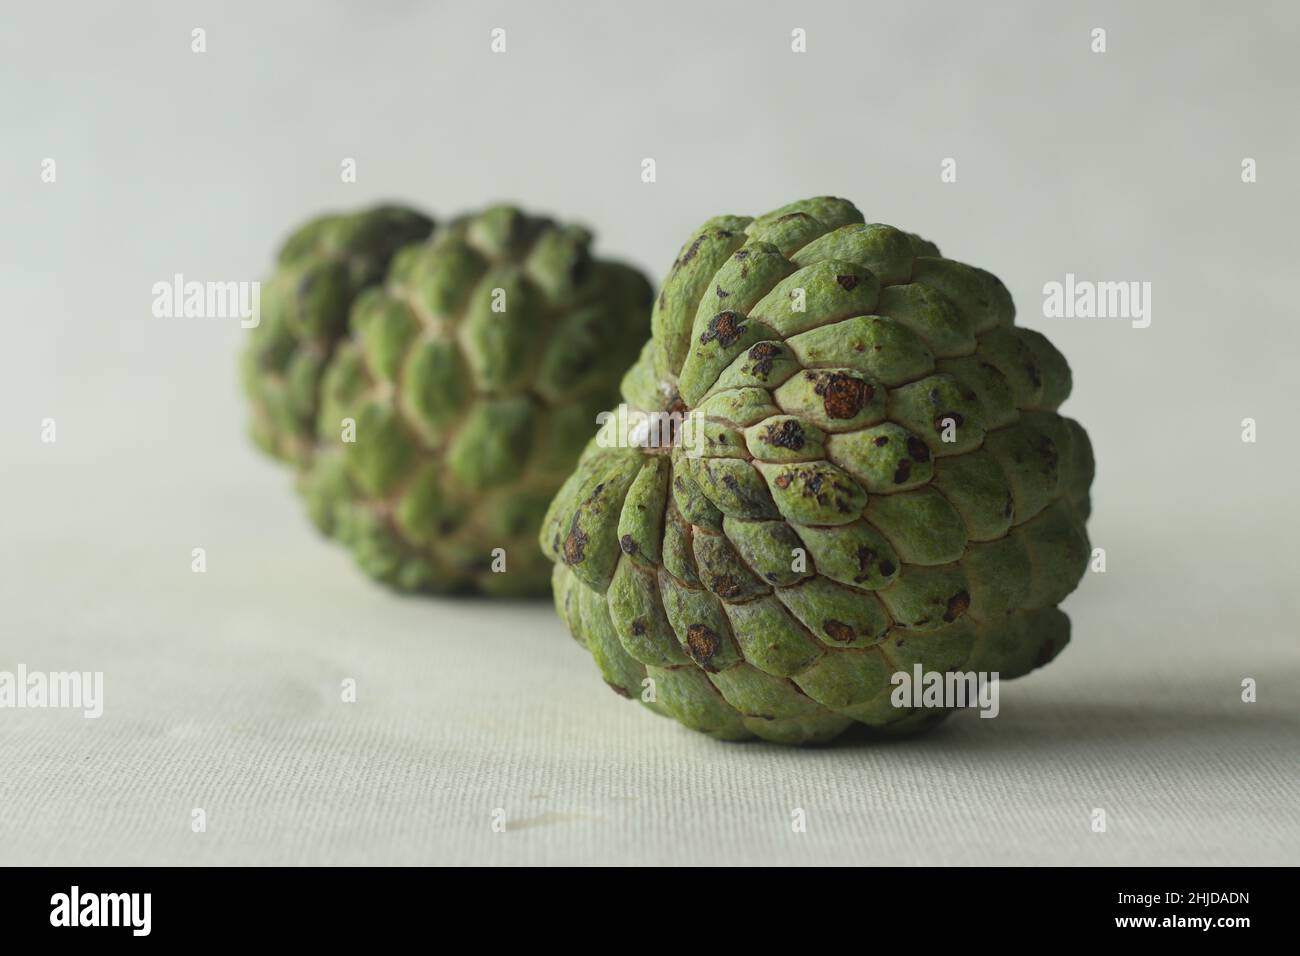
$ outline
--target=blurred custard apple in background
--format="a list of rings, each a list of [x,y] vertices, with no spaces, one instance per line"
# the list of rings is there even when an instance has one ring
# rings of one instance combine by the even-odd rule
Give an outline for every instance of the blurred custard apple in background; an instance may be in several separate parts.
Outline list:
[[[315,349],[293,411],[312,410],[310,428],[291,433],[307,450],[290,458],[301,466],[299,482],[314,523],[350,548],[364,571],[402,590],[529,595],[545,594],[551,573],[534,542],[547,504],[571,470],[595,427],[597,413],[617,398],[618,383],[647,336],[653,289],[642,274],[628,266],[593,258],[589,232],[499,205],[421,235],[406,237],[384,256],[386,271],[371,282],[339,285],[332,305],[297,303],[297,315],[346,310],[346,325],[330,339],[327,360],[318,364],[317,335],[299,336],[285,351]],[[253,397],[268,391],[264,381],[298,360],[252,363]],[[300,326],[337,328],[328,322],[299,322]],[[252,352],[266,354],[255,333]]]
[[[381,206],[351,214],[319,216],[297,229],[283,244],[274,274],[261,284],[261,314],[243,358],[243,383],[252,408],[251,435],[258,446],[274,457],[299,465],[309,462],[313,448],[321,377],[339,339],[347,333],[349,308],[362,291],[382,281],[394,253],[401,247],[429,236],[434,222],[416,211],[394,206]]]
[[[704,733],[727,739],[759,738],[794,744],[827,740],[856,725],[891,732],[928,726],[951,711],[897,708],[891,700],[895,672],[997,671],[1003,679],[1021,675],[1053,659],[1070,639],[1069,618],[1056,607],[1079,583],[1091,551],[1085,527],[1094,465],[1084,429],[1056,411],[1072,389],[1069,365],[1042,334],[1016,326],[1010,294],[995,275],[941,256],[935,244],[887,225],[869,224],[849,201],[826,197],[797,202],[757,218],[724,215],[707,221],[683,246],[653,309],[653,337],[623,382],[624,403],[634,412],[661,413],[669,428],[649,429],[633,413],[610,417],[550,506],[539,540],[553,562],[556,608],[615,690]]]

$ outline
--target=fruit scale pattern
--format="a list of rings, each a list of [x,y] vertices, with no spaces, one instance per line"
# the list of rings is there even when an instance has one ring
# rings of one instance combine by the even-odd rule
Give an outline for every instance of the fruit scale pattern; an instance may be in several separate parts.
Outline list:
[[[692,441],[668,447],[639,447],[612,417],[551,504],[539,537],[552,562],[555,606],[615,690],[704,733],[727,739],[759,738],[793,744],[825,741],[856,725],[891,732],[929,726],[949,711],[894,707],[891,676],[920,664],[925,672],[982,671],[1015,678],[1052,659],[1069,640],[1069,618],[1056,606],[1078,585],[1091,551],[1085,529],[1094,464],[1086,432],[1056,411],[1072,389],[1069,365],[1042,334],[1015,325],[1011,296],[995,275],[941,256],[936,245],[890,226],[871,223],[847,200],[825,197],[790,204],[758,218],[723,216],[711,219],[686,242],[654,306],[651,338],[623,382],[624,400],[632,409],[690,416]]]
[[[575,464],[599,411],[615,398],[618,381],[646,337],[653,289],[637,269],[593,256],[589,231],[501,205],[438,226],[416,212],[388,206],[314,220],[290,237],[271,285],[285,294],[274,299],[245,359],[259,445],[298,465],[298,483],[314,523],[347,546],[366,573],[401,590],[520,596],[546,593],[550,568],[534,543],[546,506]]]

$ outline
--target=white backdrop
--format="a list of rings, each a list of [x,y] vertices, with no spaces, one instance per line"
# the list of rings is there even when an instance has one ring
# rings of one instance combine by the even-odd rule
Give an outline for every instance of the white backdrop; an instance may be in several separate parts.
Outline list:
[[[885,863],[1296,863],[1300,855],[1297,515],[1295,224],[1300,219],[1294,4],[1038,4],[715,3],[49,3],[10,10],[0,49],[5,128],[0,264],[9,317],[0,362],[0,669],[103,671],[105,715],[0,708],[0,863],[694,862]],[[595,227],[600,251],[632,260],[660,279],[691,228],[717,212],[751,213],[824,192],[851,197],[868,217],[924,234],[951,256],[995,271],[1016,296],[1021,323],[1044,331],[1072,362],[1076,390],[1064,410],[1087,426],[1099,460],[1090,533],[1108,560],[1067,602],[1075,639],[1057,663],[1003,689],[1000,719],[959,718],[922,740],[798,751],[711,742],[615,697],[547,605],[398,598],[373,585],[309,528],[283,472],[250,449],[234,360],[245,335],[234,320],[154,319],[151,285],[174,275],[234,281],[261,277],[285,231],[311,213],[391,197],[448,216],[502,198]],[[1043,318],[1041,287],[1071,272],[1084,279],[1152,282],[1152,323]],[[507,53],[489,52],[491,28],[506,29]],[[191,548],[207,549],[208,572],[191,573]],[[357,159],[359,182],[339,182],[345,157]],[[1090,51],[1092,28],[1107,30],[1107,53]],[[1241,182],[1243,158],[1258,161],[1258,183]],[[1243,679],[1258,680],[1258,703],[1241,702]],[[939,181],[944,158],[957,160],[957,183]],[[207,53],[190,52],[193,28],[206,29]],[[790,52],[794,28],[807,30],[807,53]],[[1241,441],[1242,419],[1258,421],[1258,442]],[[643,158],[657,160],[657,182],[640,181]],[[345,678],[357,680],[357,703],[339,701]],[[56,160],[57,182],[41,182],[42,160]],[[42,420],[57,422],[57,442],[41,442]],[[1106,810],[1107,832],[1091,831],[1093,810]],[[806,811],[807,833],[791,832],[794,810]]]

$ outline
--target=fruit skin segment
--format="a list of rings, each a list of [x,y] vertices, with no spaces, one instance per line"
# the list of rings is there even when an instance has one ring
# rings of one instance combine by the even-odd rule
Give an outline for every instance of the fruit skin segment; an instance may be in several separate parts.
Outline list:
[[[1052,660],[1070,639],[1070,621],[1057,605],[1079,584],[1091,550],[1085,528],[1095,462],[1084,429],[1056,411],[1072,389],[1069,364],[1042,334],[1015,325],[1012,298],[995,275],[941,256],[935,244],[890,226],[871,223],[847,200],[820,196],[756,217],[722,216],[709,220],[686,241],[654,305],[651,340],[623,381],[623,398],[634,414],[611,417],[548,508],[539,543],[552,562],[555,607],[614,689],[698,731],[730,741],[754,737],[791,745],[826,741],[855,726],[893,734],[932,726],[951,710],[895,707],[890,700],[895,672],[962,670],[1017,677]],[[649,447],[624,425],[638,413],[674,413],[685,422],[669,447]]]
[[[393,255],[403,246],[426,238],[435,226],[432,220],[418,211],[394,205],[381,205],[354,213],[320,215],[297,228],[282,245],[273,274],[261,284],[261,316],[241,359],[243,386],[251,408],[250,434],[257,446],[273,457],[301,467],[312,457],[321,378],[339,341],[346,336],[350,306],[364,290],[382,282]]]
[[[533,544],[547,503],[564,480],[595,427],[597,413],[617,397],[618,382],[646,337],[653,289],[635,268],[593,257],[589,232],[502,205],[431,228],[413,236],[408,212],[385,243],[370,242],[358,280],[339,285],[328,309],[307,307],[300,296],[295,313],[316,320],[287,325],[312,328],[312,335],[255,337],[245,364],[259,445],[298,466],[298,484],[314,524],[349,548],[366,573],[401,590],[522,596],[546,593],[550,569]],[[292,236],[285,251],[307,246],[319,260],[319,245],[300,238],[310,225]],[[339,218],[372,222],[379,209]],[[264,397],[286,393],[296,400],[269,404]],[[277,377],[298,386],[277,392]],[[339,325],[339,299],[346,300],[345,320]],[[338,259],[337,237],[327,251]],[[284,369],[309,368],[297,377]]]

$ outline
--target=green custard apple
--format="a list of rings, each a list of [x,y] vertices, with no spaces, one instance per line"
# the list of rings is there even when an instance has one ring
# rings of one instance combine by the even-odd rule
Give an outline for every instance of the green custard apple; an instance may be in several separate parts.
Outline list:
[[[394,255],[386,275],[354,297],[346,330],[321,374],[312,456],[300,479],[311,516],[321,529],[347,545],[367,573],[402,590],[526,595],[546,593],[551,568],[534,543],[546,508],[596,429],[597,414],[618,398],[618,384],[648,335],[653,290],[643,274],[628,266],[593,257],[589,232],[500,205],[440,227],[426,241],[407,244]]]
[[[242,356],[244,388],[251,405],[251,434],[256,444],[273,457],[304,466],[312,456],[321,377],[339,339],[346,334],[350,307],[360,293],[382,280],[397,249],[429,236],[434,222],[419,212],[396,206],[379,206],[354,213],[323,215],[299,227],[283,244],[274,274],[261,284],[261,317]]]
[[[1085,529],[1094,461],[1084,429],[1056,412],[1071,390],[1071,369],[1043,334],[1015,325],[1011,295],[991,273],[942,257],[935,244],[890,226],[869,223],[848,200],[816,197],[755,218],[725,215],[707,221],[683,246],[653,309],[652,338],[623,382],[624,406],[605,423],[550,506],[539,539],[552,562],[556,608],[615,690],[704,733],[727,739],[759,738],[794,744],[827,740],[855,726],[894,732],[932,724],[950,710],[895,706],[891,678],[898,672],[994,672],[1009,679],[1054,659],[1070,638],[1069,619],[1057,606],[1078,585],[1091,551]]]

